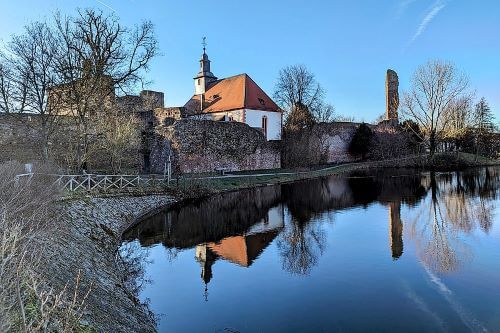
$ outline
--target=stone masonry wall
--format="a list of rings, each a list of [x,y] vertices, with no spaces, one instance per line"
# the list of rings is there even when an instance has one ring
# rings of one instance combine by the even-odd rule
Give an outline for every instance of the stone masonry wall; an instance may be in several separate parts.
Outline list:
[[[151,151],[152,172],[163,172],[164,164],[169,153],[173,159],[173,172],[178,173],[203,172],[211,172],[220,167],[226,167],[233,171],[245,170],[279,168],[281,164],[279,147],[272,143],[267,142],[261,132],[242,123],[234,122],[220,122],[184,119],[175,122],[172,126],[165,126],[157,128],[157,136]]]
[[[389,68],[386,75],[386,120],[398,120],[398,110],[400,101],[399,100],[399,81],[397,73]]]
[[[122,233],[141,217],[170,204],[175,201],[172,197],[161,195],[148,195],[150,196],[132,197],[88,198],[73,200],[64,200],[59,203],[61,215],[55,220],[62,225],[50,239],[44,240],[47,249],[45,253],[51,257],[46,260],[47,266],[42,273],[57,292],[65,287],[68,291],[68,295],[72,295],[76,285],[76,277],[80,275],[78,290],[81,299],[84,293],[91,289],[85,302],[84,323],[88,324],[99,332],[155,332],[156,328],[147,307],[139,302],[136,295],[127,288],[127,270],[118,253],[118,249],[122,241]]]
[[[42,161],[42,155],[41,116],[36,114],[31,115],[27,114],[0,114],[0,163],[14,160],[23,163],[33,163],[38,161]],[[70,167],[74,167],[74,162],[75,152],[71,150],[75,145],[77,140],[75,126],[71,116],[58,116],[58,118],[52,134],[49,140],[49,160],[64,170],[69,171]],[[88,162],[88,167],[87,171],[94,172],[102,172],[109,171],[111,167],[110,155],[101,149],[92,149],[93,153]],[[130,158],[125,159],[123,163],[124,170],[140,170],[140,157],[138,152],[131,151],[127,156]]]
[[[297,167],[354,162],[360,159],[358,156],[354,156],[349,153],[349,146],[353,136],[360,124],[349,122],[336,122],[332,123],[320,123],[315,125],[309,129],[304,129],[297,132],[286,132],[282,143],[283,159],[283,167]],[[376,125],[367,124],[372,130],[374,135],[370,147],[370,151],[368,157],[376,159],[384,159],[397,156],[402,156],[408,153],[407,138],[405,134],[400,131],[397,121],[384,121]]]
[[[0,163],[12,160],[18,161],[22,163],[30,163],[42,160],[42,141],[39,129],[40,127],[40,115],[14,114],[0,114]],[[53,157],[54,161],[63,166],[64,160],[64,156],[67,151],[68,144],[71,134],[71,127],[61,125],[57,135],[53,135],[52,139],[49,143],[49,156]]]
[[[335,123],[319,123],[310,128],[302,129],[298,131],[285,131],[282,144],[283,158],[283,167],[300,167],[329,164],[334,163],[342,163],[354,161],[356,157],[349,155],[348,148],[352,138],[359,124],[353,123]]]

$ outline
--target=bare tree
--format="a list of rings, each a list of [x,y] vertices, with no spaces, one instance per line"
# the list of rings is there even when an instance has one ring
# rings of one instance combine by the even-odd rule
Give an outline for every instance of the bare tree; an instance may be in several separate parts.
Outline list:
[[[9,45],[0,47],[0,112],[9,113],[22,112],[25,110],[27,97],[27,85],[26,80],[29,78],[25,75],[19,75],[19,71],[21,70],[14,61],[15,57],[9,50]]]
[[[57,83],[54,68],[54,61],[56,54],[56,47],[53,29],[47,23],[35,22],[25,27],[24,32],[19,35],[14,35],[7,47],[8,57],[4,57],[6,66],[6,74],[7,83],[1,84],[0,93],[3,92],[4,107],[7,111],[32,113],[40,115],[37,129],[40,135],[42,148],[41,155],[44,161],[49,160],[49,141],[56,127],[58,118],[53,115],[48,105],[48,90]]]
[[[115,97],[115,88],[120,92],[125,93],[140,84],[144,83],[143,73],[148,70],[150,60],[158,54],[158,48],[152,22],[145,22],[133,29],[123,27],[115,15],[106,15],[101,11],[87,9],[79,11],[77,17],[63,17],[59,14],[54,15],[59,38],[60,49],[57,65],[57,69],[63,82],[54,93],[55,97],[65,110],[71,112],[75,117],[79,129],[80,139],[76,147],[78,168],[84,168],[88,157],[89,139],[92,134],[90,123],[93,115],[109,110]]]
[[[460,144],[473,126],[474,120],[472,109],[472,95],[465,95],[450,102],[446,115],[447,121],[441,137],[447,141],[450,141],[454,143],[454,149],[458,150],[460,148]]]
[[[355,120],[355,118],[353,116],[337,115],[334,117],[334,121],[337,122],[354,122]]]
[[[274,98],[283,109],[286,117],[296,108],[299,106],[305,107],[313,115],[320,113],[323,106],[324,90],[316,80],[314,75],[303,65],[292,65],[284,68],[280,70],[277,84],[275,85]]]
[[[10,113],[13,108],[13,86],[12,82],[10,78],[10,71],[7,65],[5,60],[5,56],[0,53],[0,112],[6,113]]]
[[[438,135],[440,135],[446,127],[449,120],[448,113],[454,102],[466,95],[469,84],[467,77],[463,74],[459,72],[453,64],[447,62],[437,61],[429,61],[428,63],[419,67],[414,74],[411,83],[411,90],[404,94],[402,111],[405,117],[414,121],[419,125],[421,130],[425,137],[425,141],[429,148],[430,156],[433,156],[436,150]]]
[[[140,120],[133,114],[131,114],[115,106],[112,110],[97,116],[96,121],[97,134],[99,138],[95,141],[98,145],[98,149],[104,151],[110,158],[111,168],[116,175],[121,172],[123,163],[132,158],[137,158],[137,151],[139,150],[141,142],[140,129]]]
[[[335,120],[337,116],[335,112],[335,107],[331,104],[326,104],[322,105],[318,108],[313,110],[312,114],[316,122],[324,122],[326,122],[324,123],[336,121]]]

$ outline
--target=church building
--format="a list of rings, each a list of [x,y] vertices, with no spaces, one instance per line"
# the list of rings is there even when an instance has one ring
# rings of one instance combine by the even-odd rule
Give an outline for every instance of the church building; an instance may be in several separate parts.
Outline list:
[[[215,77],[210,68],[210,62],[204,46],[202,56],[200,60],[200,70],[194,79],[195,92],[191,99],[184,105],[184,109],[189,118],[204,119],[218,121],[232,121],[245,123],[251,127],[256,128],[262,131],[267,140],[281,140],[282,132],[282,111],[274,101],[246,74],[242,74],[222,79]]]

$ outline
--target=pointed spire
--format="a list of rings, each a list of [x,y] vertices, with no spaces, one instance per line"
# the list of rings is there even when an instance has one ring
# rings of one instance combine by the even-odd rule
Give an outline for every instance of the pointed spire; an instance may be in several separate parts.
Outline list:
[[[202,40],[203,52],[202,56],[200,60],[200,70],[195,78],[194,77],[195,83],[195,94],[197,95],[204,94],[208,87],[210,83],[217,80],[217,79],[211,71],[210,68],[210,61],[206,52],[206,47],[207,43],[206,41],[206,37],[203,37]]]
[[[207,47],[206,37],[204,37],[202,38],[203,54],[206,54],[206,45]]]

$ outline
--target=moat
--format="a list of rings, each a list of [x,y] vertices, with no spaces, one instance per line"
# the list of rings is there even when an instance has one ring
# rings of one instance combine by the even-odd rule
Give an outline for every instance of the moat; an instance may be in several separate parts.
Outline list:
[[[151,310],[159,317],[159,332],[289,332],[376,331],[491,332],[500,331],[500,218],[498,214],[500,175],[500,168],[481,168],[461,172],[441,173],[419,173],[409,170],[391,170],[364,172],[228,193],[172,208],[143,221],[124,235],[123,249],[130,248],[142,261],[146,279],[140,297],[149,300]]]

